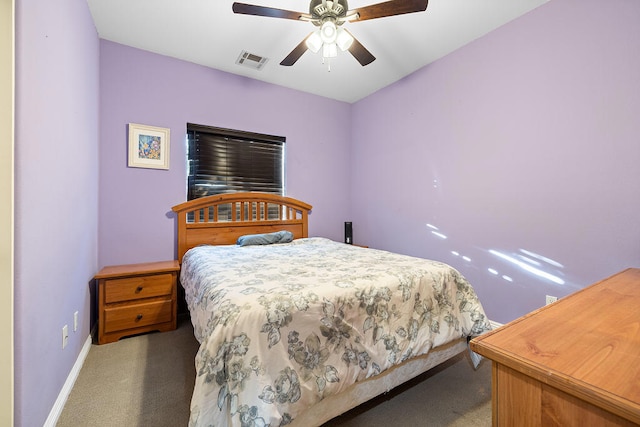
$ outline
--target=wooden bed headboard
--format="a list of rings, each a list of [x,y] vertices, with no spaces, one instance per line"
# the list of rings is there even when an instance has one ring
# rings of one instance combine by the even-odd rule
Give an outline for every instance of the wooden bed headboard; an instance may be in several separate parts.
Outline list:
[[[283,230],[287,230],[293,233],[294,238],[308,238],[308,214],[313,206],[301,201],[288,197],[273,194],[256,192],[240,192],[238,193],[222,194],[204,197],[185,202],[172,207],[173,211],[178,214],[178,237],[177,241],[178,249],[178,259],[180,263],[186,251],[193,247],[204,244],[220,245],[235,244],[238,237],[248,234],[268,233]]]

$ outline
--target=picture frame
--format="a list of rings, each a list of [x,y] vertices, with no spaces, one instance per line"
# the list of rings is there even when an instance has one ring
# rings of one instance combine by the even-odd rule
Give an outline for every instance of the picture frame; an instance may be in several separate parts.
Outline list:
[[[128,129],[129,133],[128,140],[128,167],[159,169],[169,170],[170,136],[170,129],[134,123],[128,123]]]

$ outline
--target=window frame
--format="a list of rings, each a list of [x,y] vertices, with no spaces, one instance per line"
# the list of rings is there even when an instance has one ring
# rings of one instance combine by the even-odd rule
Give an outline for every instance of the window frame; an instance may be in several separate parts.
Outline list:
[[[285,183],[286,137],[210,126],[191,123],[187,123],[186,148],[187,175],[186,180],[187,200],[191,200],[209,195],[246,191],[260,191],[274,194],[285,195]],[[242,181],[238,184],[225,186],[221,191],[212,190],[205,193],[196,190],[197,184],[194,177],[198,175],[198,171],[194,169],[193,161],[202,161],[192,151],[198,143],[197,135],[205,135],[213,139],[220,139],[220,141],[212,141],[216,144],[232,146],[231,144],[247,142],[246,150],[253,154],[260,154],[259,150],[271,145],[278,147],[273,150],[275,160],[280,160],[279,167],[274,167],[273,176],[280,176],[272,180],[272,189],[267,189],[263,186],[257,186],[255,176],[249,177],[247,181]],[[250,154],[250,165],[238,167],[237,164],[243,161],[232,162],[236,168],[234,172],[247,172],[253,169],[254,163],[262,167],[269,167],[268,162],[254,162]],[[217,171],[221,174],[214,175],[219,178],[213,186],[219,186],[221,180],[230,179],[225,175],[223,170],[226,166],[207,164],[208,171]],[[229,153],[232,156],[242,152],[243,148],[235,148]],[[257,145],[251,146],[252,142]]]

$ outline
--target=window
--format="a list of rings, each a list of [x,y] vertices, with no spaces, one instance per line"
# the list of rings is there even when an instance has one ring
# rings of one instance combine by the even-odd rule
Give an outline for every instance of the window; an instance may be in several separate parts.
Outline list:
[[[281,137],[213,127],[187,123],[187,158],[188,164],[187,201],[208,195],[246,191],[257,191],[284,195],[284,168],[285,138]]]

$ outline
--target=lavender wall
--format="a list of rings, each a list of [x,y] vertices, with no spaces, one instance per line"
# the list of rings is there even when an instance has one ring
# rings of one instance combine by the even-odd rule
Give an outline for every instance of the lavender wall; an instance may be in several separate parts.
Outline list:
[[[97,268],[97,211],[98,89],[99,43],[86,2],[79,0],[63,0],[54,2],[42,0],[16,0],[16,7],[15,246],[15,426],[34,426],[43,425],[64,383],[89,335],[89,284]],[[69,325],[69,343],[63,351],[61,344],[62,326]],[[73,332],[73,314],[79,312],[80,323],[77,332]]]
[[[556,0],[543,6],[356,104],[353,109],[354,134],[351,155],[355,162],[352,175],[353,219],[367,245],[447,261],[465,274],[476,287],[492,320],[504,323],[544,304],[546,293],[561,297],[627,267],[640,266],[640,153],[638,112],[640,108],[640,50],[637,45],[640,38],[640,2],[628,0],[609,1],[606,8],[596,1]],[[385,210],[368,210],[382,201],[386,204]]]
[[[170,213],[170,207],[186,200],[185,135],[187,122],[282,136],[286,136],[286,180],[287,194],[312,204],[313,210],[310,220],[310,234],[342,239],[343,222],[349,218],[348,157],[350,105],[252,80],[102,40],[100,50],[100,112],[100,165],[99,266],[175,259],[175,219]],[[127,167],[127,124],[131,122],[169,128],[171,132],[170,171]]]

